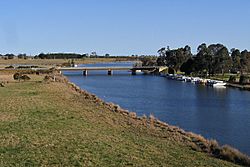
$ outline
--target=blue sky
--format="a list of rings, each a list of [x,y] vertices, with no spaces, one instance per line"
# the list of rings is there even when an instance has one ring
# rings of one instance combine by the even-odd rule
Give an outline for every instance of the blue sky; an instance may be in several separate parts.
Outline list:
[[[53,52],[68,52],[87,53],[95,50],[99,54],[109,53],[113,55],[150,54],[156,54],[157,49],[168,45],[172,48],[181,47],[187,44],[191,46],[194,53],[198,45],[202,43],[223,43],[229,48],[235,47],[241,49],[250,49],[250,0],[0,0],[0,53],[22,53],[33,54]]]

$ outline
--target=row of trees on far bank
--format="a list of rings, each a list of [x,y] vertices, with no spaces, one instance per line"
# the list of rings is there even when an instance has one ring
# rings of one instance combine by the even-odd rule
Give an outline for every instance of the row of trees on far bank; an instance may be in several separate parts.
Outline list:
[[[182,48],[174,49],[166,48],[162,48],[158,50],[159,56],[157,59],[155,57],[151,58],[144,58],[143,64],[145,65],[149,64],[152,65],[167,66],[171,68],[176,71],[181,71],[187,74],[195,73],[196,74],[210,75],[217,74],[221,73],[222,74],[230,72],[233,73],[246,73],[250,72],[250,52],[246,50],[242,51],[234,48],[229,51],[225,45],[219,44],[212,44],[208,46],[204,43],[199,45],[197,49],[197,54],[193,55],[191,51],[191,47],[188,45]]]
[[[20,54],[16,55],[12,54],[6,54],[4,55],[0,54],[0,58],[9,59],[14,59],[16,57],[20,59],[28,59],[26,58],[30,57],[25,54]]]
[[[25,54],[20,54],[16,55],[11,53],[9,54],[0,54],[0,59],[16,59],[14,58],[23,59],[76,59],[93,58],[128,58],[132,60],[138,59],[137,58],[138,56],[136,55],[135,57],[134,55],[130,56],[114,56],[107,53],[103,55],[97,55],[97,53],[95,52],[91,52],[90,54],[88,53],[81,54],[77,53],[41,53],[37,55],[29,55],[29,56]]]
[[[28,56],[25,54],[17,54],[19,55],[11,54],[6,54],[4,55],[0,54],[0,58],[8,59],[12,59],[16,58],[21,59],[35,58],[36,59],[79,59],[87,57],[95,58],[104,57],[111,57],[110,54],[105,54],[104,56],[100,56],[95,53],[97,52],[93,52],[90,54],[86,54],[70,53],[41,53],[37,55],[33,56]]]

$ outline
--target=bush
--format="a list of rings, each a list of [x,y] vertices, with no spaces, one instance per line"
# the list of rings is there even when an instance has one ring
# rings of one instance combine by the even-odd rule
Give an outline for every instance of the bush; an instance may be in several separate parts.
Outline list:
[[[230,76],[229,80],[228,81],[228,82],[233,83],[237,82],[236,81],[236,76]]]
[[[19,80],[21,76],[21,74],[19,73],[15,73],[13,76],[14,80]]]
[[[245,166],[250,166],[250,160],[248,156],[238,151],[238,150],[231,147],[227,145],[223,146],[222,146],[220,150],[220,155],[219,153],[218,157],[225,160],[230,161],[237,164]]]
[[[250,157],[233,148],[229,146],[228,145],[220,146],[216,140],[207,140],[203,137],[199,135],[191,133],[188,133],[188,135],[191,139],[192,141],[190,144],[190,146],[193,150],[203,152],[208,153],[213,156],[217,158],[221,159],[241,165],[246,166],[250,166]]]
[[[239,83],[243,85],[248,84],[250,79],[250,77],[246,75],[241,75],[240,78]]]
[[[15,73],[13,76],[14,80],[25,80],[23,81],[27,80],[30,80],[31,78],[29,76],[20,74],[21,73]]]
[[[24,81],[32,79],[30,77],[26,75],[23,75],[19,78],[23,80],[24,80]]]
[[[13,69],[15,67],[11,65],[6,67],[4,68],[6,69]]]

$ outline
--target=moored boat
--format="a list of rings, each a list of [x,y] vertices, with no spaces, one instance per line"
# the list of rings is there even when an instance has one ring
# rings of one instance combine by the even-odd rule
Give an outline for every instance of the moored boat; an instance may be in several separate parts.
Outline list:
[[[214,83],[213,86],[214,87],[225,87],[226,85],[226,83],[222,81],[216,81],[215,85]]]

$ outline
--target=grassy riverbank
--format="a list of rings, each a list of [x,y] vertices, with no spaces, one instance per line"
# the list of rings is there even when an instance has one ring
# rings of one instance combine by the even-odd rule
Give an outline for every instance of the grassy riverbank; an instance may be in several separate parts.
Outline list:
[[[200,144],[204,139],[198,136],[188,135],[178,128],[169,126],[163,123],[159,126],[156,126],[157,121],[153,119],[148,120],[138,119],[135,115],[122,110],[118,112],[113,109],[118,110],[116,106],[109,105],[103,102],[99,99],[83,91],[76,89],[75,87],[64,82],[37,82],[42,80],[43,76],[38,77],[36,76],[33,81],[27,82],[5,84],[5,87],[0,87],[0,166],[16,166],[18,163],[21,166],[35,166],[39,165],[56,166],[159,166],[237,166],[232,163],[217,159],[202,151],[194,151],[198,140]]]

